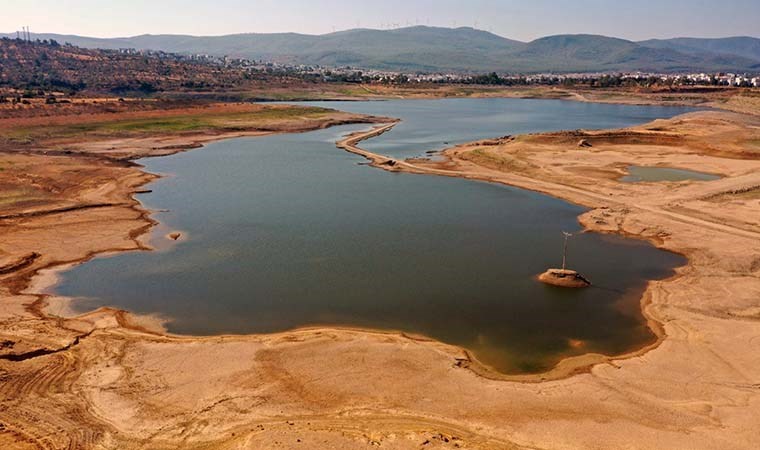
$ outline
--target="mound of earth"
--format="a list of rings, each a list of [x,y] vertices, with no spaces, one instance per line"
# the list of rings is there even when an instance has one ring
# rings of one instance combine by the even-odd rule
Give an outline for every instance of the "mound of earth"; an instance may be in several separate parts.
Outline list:
[[[539,281],[556,286],[571,288],[584,288],[590,286],[591,282],[577,272],[569,269],[550,269],[538,276]]]

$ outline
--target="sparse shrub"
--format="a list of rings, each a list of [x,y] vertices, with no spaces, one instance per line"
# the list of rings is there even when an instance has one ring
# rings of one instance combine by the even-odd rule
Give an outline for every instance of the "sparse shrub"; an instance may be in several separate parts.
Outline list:
[[[157,89],[152,83],[146,82],[141,82],[139,87],[138,90],[143,93],[147,94],[154,93],[158,90]]]

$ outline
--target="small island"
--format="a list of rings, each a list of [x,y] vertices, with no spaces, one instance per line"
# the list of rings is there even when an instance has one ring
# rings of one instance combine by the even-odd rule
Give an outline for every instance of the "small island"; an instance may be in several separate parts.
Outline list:
[[[573,235],[563,231],[564,239],[562,265],[562,269],[551,268],[538,276],[538,280],[544,283],[560,287],[573,288],[583,288],[591,286],[591,282],[577,272],[566,268],[568,239]]]
[[[548,269],[547,271],[539,275],[538,280],[544,283],[556,286],[570,288],[583,288],[591,286],[591,282],[574,270],[564,269]]]

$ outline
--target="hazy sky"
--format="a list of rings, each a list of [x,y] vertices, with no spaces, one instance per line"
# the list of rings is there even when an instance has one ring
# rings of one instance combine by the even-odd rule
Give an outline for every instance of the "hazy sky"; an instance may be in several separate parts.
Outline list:
[[[441,0],[127,0],[0,0],[0,32],[12,32],[28,24],[34,32],[48,32],[106,37],[167,33],[179,34],[210,35],[252,32],[278,32],[289,31],[316,34],[357,27],[384,28],[412,25],[457,26],[474,26],[513,39],[528,40],[547,35],[569,33],[601,34],[637,40],[641,39],[683,36],[712,37],[743,35],[760,37],[760,0],[557,0],[473,0],[463,1]]]

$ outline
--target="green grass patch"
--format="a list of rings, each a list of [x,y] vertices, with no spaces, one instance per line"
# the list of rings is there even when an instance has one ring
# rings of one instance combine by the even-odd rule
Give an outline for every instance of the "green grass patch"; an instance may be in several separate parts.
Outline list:
[[[197,130],[211,125],[201,118],[191,117],[176,117],[176,118],[153,120],[141,120],[112,123],[97,127],[93,130],[84,130],[87,131],[131,132],[179,132]]]
[[[90,136],[104,136],[127,137],[148,134],[168,134],[214,130],[237,130],[254,129],[258,127],[270,127],[279,122],[298,119],[318,119],[335,111],[323,108],[294,106],[286,108],[278,107],[270,107],[255,111],[228,113],[203,113],[165,117],[71,124],[60,126],[41,126],[16,128],[0,134],[0,138],[19,144],[27,144],[46,139],[60,139]]]

